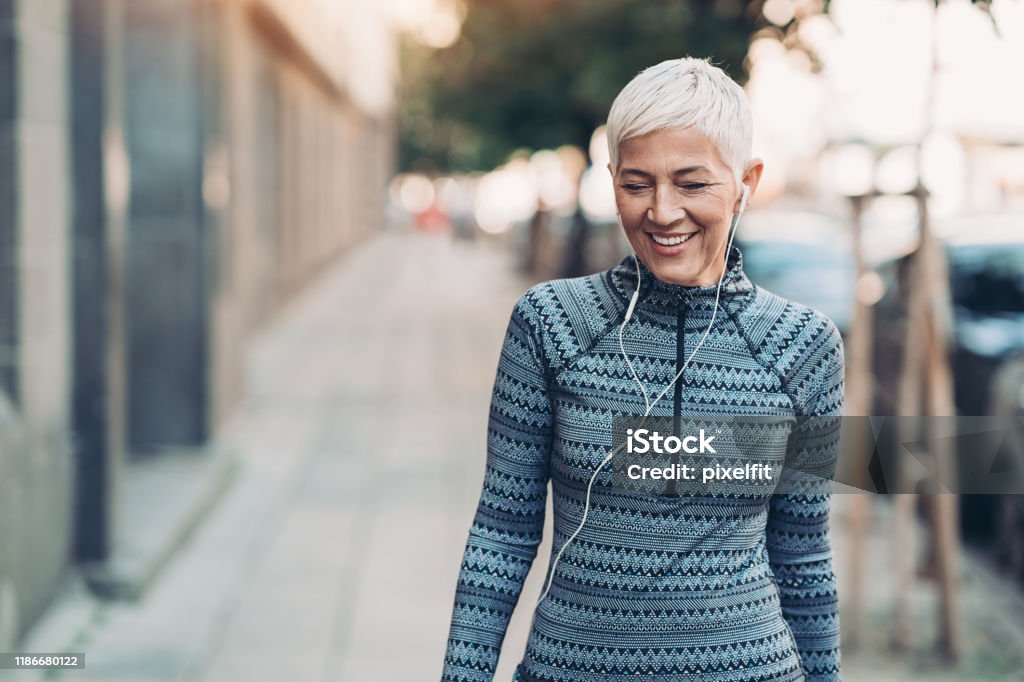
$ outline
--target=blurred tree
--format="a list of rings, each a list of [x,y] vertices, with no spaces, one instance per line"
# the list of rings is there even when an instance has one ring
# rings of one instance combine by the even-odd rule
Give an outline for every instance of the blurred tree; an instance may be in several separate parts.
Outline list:
[[[956,415],[947,338],[951,310],[945,256],[930,225],[927,192],[920,178],[912,193],[918,205],[921,241],[912,261],[907,307],[912,318],[906,326],[898,402],[901,416],[943,416]],[[948,662],[956,662],[962,654],[963,636],[960,624],[958,499],[956,495],[927,495],[931,514],[927,565],[921,568],[938,582],[939,650]],[[912,600],[913,576],[912,494],[895,495],[894,546],[904,550],[896,554],[896,591],[892,648],[905,651],[913,647],[915,618]],[[848,510],[850,530],[850,562],[844,645],[851,650],[859,645],[864,624],[864,539],[868,530],[869,501],[867,496],[855,495]],[[800,41],[799,23],[816,14],[828,14],[830,0],[767,0],[761,10],[767,15],[784,18],[766,26],[788,48],[806,51],[815,70],[822,68],[814,52]],[[847,366],[847,396],[867,393],[871,387],[869,338],[872,313],[869,305],[860,305],[848,347],[862,351],[852,354]],[[930,452],[940,470],[951,465],[952,454],[948,450],[948,441],[928,433]],[[931,44],[931,72],[927,86],[930,103],[924,110],[931,113],[935,92],[935,74],[939,68],[935,36]],[[997,34],[1000,30],[991,12],[992,0],[970,0],[971,4],[989,17]],[[865,197],[856,197],[854,207],[855,244],[860,238],[860,215]],[[770,11],[766,2],[783,2],[794,7],[794,13]],[[934,122],[929,114],[917,148],[920,152]],[[868,405],[846,405],[855,415],[868,412]],[[947,0],[933,0],[937,9]],[[934,33],[936,13],[931,18]],[[918,168],[924,167],[919,155]]]
[[[756,0],[751,2],[746,11],[754,11],[767,17],[757,35],[773,36],[789,49],[796,49],[805,52],[810,59],[813,72],[821,71],[822,65],[813,49],[806,45],[801,38],[799,29],[802,21],[821,14],[828,18],[831,0]],[[987,15],[998,33],[998,27],[991,12],[992,0],[968,0],[974,6]],[[932,0],[936,9],[947,0]],[[773,6],[783,5],[782,9]]]
[[[686,55],[708,57],[741,83],[747,79],[744,63],[751,34],[762,24],[761,2],[745,3],[740,0],[696,0],[684,3],[666,0],[470,0],[460,39],[449,48],[437,51],[410,44],[403,46],[403,79],[401,131],[401,167],[408,169],[451,171],[487,170],[501,164],[518,148],[548,148],[570,143],[586,149],[593,130],[602,123],[617,92],[641,69],[663,60]]]
[[[684,55],[708,57],[743,84],[747,78],[745,56],[754,31],[773,34],[789,48],[807,51],[815,68],[819,67],[815,54],[800,42],[799,23],[812,15],[827,14],[831,0],[695,0],[683,3],[672,0],[466,0],[468,8],[460,39],[448,49],[436,50],[409,41],[403,45],[400,132],[400,168],[407,169],[451,171],[489,170],[502,163],[519,148],[548,148],[570,143],[586,149],[592,131],[603,122],[614,96],[640,69],[663,60]],[[765,19],[766,5],[781,2],[789,6],[788,19],[778,24]],[[992,0],[970,0],[980,9],[989,13]]]

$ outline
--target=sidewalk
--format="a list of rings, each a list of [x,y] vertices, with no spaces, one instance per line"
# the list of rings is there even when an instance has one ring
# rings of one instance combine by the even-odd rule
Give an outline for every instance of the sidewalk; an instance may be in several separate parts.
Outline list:
[[[513,302],[527,286],[511,273],[507,256],[484,245],[472,246],[416,235],[389,235],[375,239],[349,256],[279,318],[254,348],[250,359],[250,398],[224,436],[239,455],[239,473],[230,490],[138,604],[99,602],[74,582],[22,644],[21,651],[86,651],[86,669],[46,677],[79,682],[337,682],[406,682],[439,679],[457,571],[483,473],[488,400],[501,341]],[[1022,679],[1024,663],[1009,656],[1023,651],[1024,613],[1018,592],[1006,592],[984,572],[967,566],[964,598],[970,654],[961,671],[941,674],[929,669],[926,654],[897,664],[883,657],[884,642],[871,640],[863,651],[844,655],[844,680]],[[876,639],[883,639],[890,593],[886,508],[877,504],[869,536],[870,622]],[[508,680],[521,651],[550,546],[544,542],[508,635],[497,680]],[[845,565],[843,496],[836,496],[834,535],[841,584]],[[922,632],[933,617],[927,588],[917,598]],[[0,671],[2,682],[45,679],[41,673]]]
[[[908,550],[893,545],[893,509],[888,500],[876,497],[871,507],[865,542],[864,572],[863,641],[858,649],[845,645],[842,652],[843,681],[948,682],[986,680],[1024,680],[1024,597],[1020,589],[988,567],[981,558],[965,550],[960,559],[960,621],[964,650],[960,664],[954,670],[945,665],[937,651],[939,602],[937,583],[917,578],[910,600],[915,618],[913,622],[914,644],[910,651],[898,658],[891,650],[894,615],[896,553]],[[841,623],[848,606],[843,598],[850,594],[850,495],[834,495],[832,507],[832,533],[841,606]],[[919,526],[914,530],[914,554],[921,557],[927,544],[923,529]],[[850,627],[843,630],[844,643],[850,634]]]

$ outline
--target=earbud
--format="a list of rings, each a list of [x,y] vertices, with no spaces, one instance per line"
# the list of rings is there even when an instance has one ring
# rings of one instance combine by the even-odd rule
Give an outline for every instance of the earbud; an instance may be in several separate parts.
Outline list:
[[[749,185],[744,183],[743,186],[742,196],[738,213],[739,215],[743,214],[746,208],[749,197],[750,189]]]

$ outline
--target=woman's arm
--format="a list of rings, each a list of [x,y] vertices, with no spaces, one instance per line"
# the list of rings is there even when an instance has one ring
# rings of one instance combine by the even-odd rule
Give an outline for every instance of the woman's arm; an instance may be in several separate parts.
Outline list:
[[[804,412],[791,436],[787,458],[796,469],[781,492],[773,495],[770,500],[766,536],[770,565],[779,591],[783,615],[794,636],[808,682],[838,681],[840,668],[840,636],[838,600],[829,531],[829,517],[831,480],[839,445],[839,417],[843,405],[844,369],[842,340],[834,326],[829,322],[824,332],[827,337],[817,353],[809,359],[812,370],[805,385],[811,387]]]
[[[547,490],[552,423],[552,412],[548,395],[546,366],[541,345],[541,320],[529,302],[529,291],[514,306],[503,345],[492,394],[488,427],[487,460],[481,495],[468,537],[458,581],[443,670],[442,682],[490,682],[493,678],[505,632],[542,537]]]

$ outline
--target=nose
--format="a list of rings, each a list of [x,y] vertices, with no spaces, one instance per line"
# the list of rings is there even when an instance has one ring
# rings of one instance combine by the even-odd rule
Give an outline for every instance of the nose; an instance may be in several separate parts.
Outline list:
[[[660,189],[655,191],[653,199],[653,205],[648,208],[645,216],[648,221],[662,227],[667,227],[683,220],[686,216],[686,211],[679,203],[679,196],[673,196],[669,190]]]

